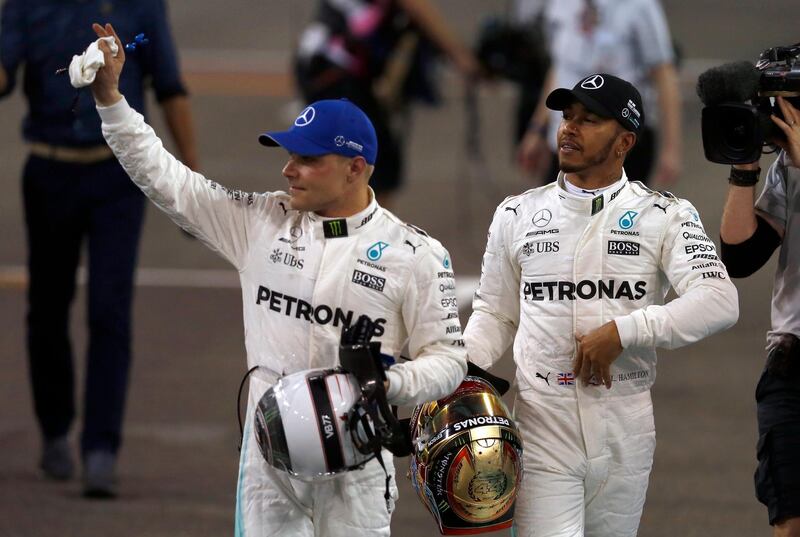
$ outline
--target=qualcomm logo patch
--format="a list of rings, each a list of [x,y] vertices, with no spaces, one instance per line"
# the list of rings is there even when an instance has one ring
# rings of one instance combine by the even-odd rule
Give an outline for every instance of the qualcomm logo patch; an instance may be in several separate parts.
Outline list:
[[[374,261],[379,260],[382,256],[383,250],[389,246],[386,242],[379,241],[374,244],[368,248],[366,254],[369,260]]]
[[[315,110],[312,106],[308,106],[310,107],[305,108],[295,120],[294,125],[298,127],[303,127],[308,125],[314,120],[315,116]]]
[[[638,213],[635,211],[629,210],[624,213],[619,219],[618,224],[622,229],[629,229],[634,226],[634,221]]]
[[[593,90],[600,89],[604,83],[604,79],[601,75],[597,74],[588,77],[582,81],[580,87],[584,89]]]

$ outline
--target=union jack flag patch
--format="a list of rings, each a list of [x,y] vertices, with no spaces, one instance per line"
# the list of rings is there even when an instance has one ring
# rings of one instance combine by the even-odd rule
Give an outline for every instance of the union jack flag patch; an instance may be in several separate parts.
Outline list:
[[[559,385],[575,385],[575,378],[574,373],[570,372],[568,373],[559,373],[557,379]]]

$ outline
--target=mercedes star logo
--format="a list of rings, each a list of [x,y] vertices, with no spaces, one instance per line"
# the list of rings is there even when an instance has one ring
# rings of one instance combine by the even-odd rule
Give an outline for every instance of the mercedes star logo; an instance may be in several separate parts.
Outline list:
[[[342,147],[345,143],[346,142],[344,137],[340,135],[335,137],[334,141],[337,147]]]
[[[550,222],[552,218],[551,212],[547,209],[541,209],[535,213],[532,219],[532,223],[537,227],[542,227],[547,226]]]
[[[580,87],[584,89],[595,90],[600,88],[604,85],[604,80],[602,76],[598,74],[587,77],[587,78],[582,81]]]
[[[310,106],[305,108],[301,113],[296,119],[294,123],[295,126],[302,127],[306,126],[311,123],[314,119],[315,115],[315,109]]]

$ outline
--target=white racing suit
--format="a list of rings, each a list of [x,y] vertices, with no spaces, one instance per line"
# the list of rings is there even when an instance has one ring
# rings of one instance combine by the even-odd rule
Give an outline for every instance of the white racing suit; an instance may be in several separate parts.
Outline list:
[[[345,219],[324,219],[312,213],[291,210],[289,196],[282,192],[257,194],[227,189],[190,170],[168,153],[144,119],[123,101],[108,108],[97,107],[103,121],[103,133],[121,164],[144,193],[175,221],[233,264],[240,274],[248,368],[260,366],[251,380],[237,491],[236,536],[308,535],[357,536],[388,535],[393,501],[384,501],[385,473],[374,459],[363,470],[351,471],[321,483],[310,484],[293,479],[267,465],[259,451],[251,423],[254,408],[263,393],[281,375],[313,368],[337,366],[341,330],[364,313],[378,324],[375,341],[382,342],[382,353],[398,356],[406,341],[413,361],[397,364],[387,373],[390,381],[389,400],[391,404],[416,404],[441,397],[453,391],[465,376],[466,360],[456,304],[454,278],[448,253],[437,240],[402,222],[372,201],[365,211]],[[389,473],[393,474],[391,455],[384,451]],[[398,492],[392,480],[392,498]]]
[[[689,344],[733,325],[738,317],[737,293],[705,232],[696,210],[689,202],[652,191],[637,182],[623,181],[594,198],[581,198],[563,190],[563,173],[557,182],[507,199],[496,210],[490,229],[479,286],[465,334],[469,359],[486,368],[499,359],[512,342],[519,393],[515,405],[515,418],[523,436],[525,476],[514,515],[518,536],[633,536],[637,532],[653,458],[655,438],[650,388],[655,379],[656,347],[674,348]],[[572,371],[576,347],[575,335],[583,335],[614,319],[624,350],[611,366],[613,383],[610,391],[601,385],[581,386]],[[679,297],[663,305],[671,285]]]

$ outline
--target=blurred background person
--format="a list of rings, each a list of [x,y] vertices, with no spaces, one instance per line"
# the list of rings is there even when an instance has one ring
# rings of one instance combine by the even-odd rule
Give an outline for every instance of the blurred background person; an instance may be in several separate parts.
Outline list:
[[[435,104],[438,97],[433,78],[434,62],[437,52],[442,51],[463,75],[474,78],[479,73],[479,64],[471,52],[457,38],[437,9],[426,0],[319,0],[316,17],[301,33],[296,53],[295,76],[305,102],[346,97],[362,109],[372,121],[377,133],[380,150],[371,184],[380,205],[392,209],[391,197],[402,185],[404,168],[403,145],[407,120],[406,107],[413,99]]]
[[[133,50],[121,84],[131,103],[141,111],[145,103],[145,85],[152,85],[182,159],[192,168],[198,167],[189,101],[181,77],[163,0],[143,0],[135,3],[103,1],[81,2],[54,2],[43,0],[8,0],[3,3],[0,26],[0,98],[8,95],[15,87],[18,68],[24,67],[24,92],[28,109],[21,128],[29,151],[22,178],[28,253],[28,279],[27,345],[34,406],[44,444],[39,465],[48,479],[63,480],[73,477],[75,464],[68,436],[76,412],[73,354],[69,333],[70,306],[75,292],[76,274],[83,242],[88,244],[88,345],[80,452],[83,462],[83,493],[90,498],[115,496],[115,465],[122,438],[122,426],[131,357],[131,312],[134,274],[144,210],[144,196],[133,185],[105,143],[92,97],[71,87],[68,76],[56,76],[56,71],[69,65],[71,58],[96,38],[90,27],[96,20],[112,21],[128,44],[141,32],[150,42]]]
[[[518,161],[523,170],[542,177],[545,182],[555,181],[558,171],[558,162],[555,156],[556,131],[560,121],[558,113],[547,110],[543,99],[554,87],[571,87],[577,81],[594,72],[607,72],[628,80],[640,89],[648,115],[648,124],[625,162],[625,170],[630,179],[664,185],[674,183],[681,171],[681,117],[680,96],[675,65],[675,55],[666,19],[658,0],[517,0],[519,17],[542,17],[551,60],[551,65],[535,111],[529,120],[528,129],[518,147]]]
[[[515,26],[527,34],[532,53],[536,59],[536,68],[531,70],[518,92],[514,137],[515,145],[519,144],[527,133],[531,118],[536,110],[543,90],[543,86],[550,67],[550,61],[545,32],[544,8],[546,7],[548,0],[517,0],[513,6],[512,18]]]

